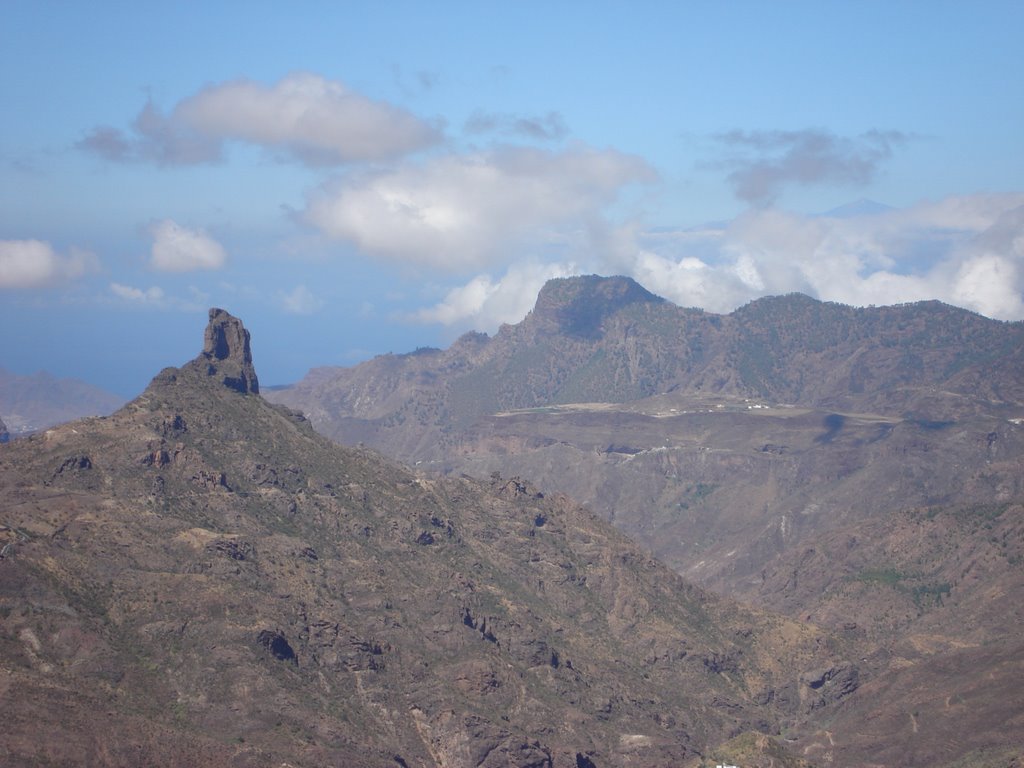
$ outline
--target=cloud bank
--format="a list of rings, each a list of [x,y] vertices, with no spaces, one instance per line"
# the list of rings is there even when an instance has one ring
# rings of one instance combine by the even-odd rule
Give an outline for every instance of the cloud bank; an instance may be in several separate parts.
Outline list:
[[[150,162],[165,166],[213,163],[223,159],[225,142],[236,141],[260,146],[277,154],[313,166],[391,159],[435,144],[441,140],[440,128],[394,105],[359,94],[340,82],[307,73],[295,73],[270,86],[244,79],[208,86],[178,103],[167,115],[150,102],[145,105],[128,132],[109,126],[96,126],[76,146],[113,162]]]
[[[451,289],[438,304],[409,315],[405,318],[414,322],[449,326],[492,330],[504,323],[515,323],[522,319],[532,307],[540,290],[548,279],[570,276],[577,273],[573,265],[525,263],[511,265],[500,279],[493,279],[487,275],[478,275],[464,285]]]
[[[394,169],[347,177],[311,195],[304,216],[307,221],[329,237],[349,241],[369,255],[455,272],[504,263],[515,253],[530,252],[565,240],[582,227],[601,224],[603,210],[627,185],[652,181],[656,174],[642,159],[614,151],[578,146],[559,152],[520,147],[506,147],[464,155],[443,155],[418,164],[406,163]]]
[[[12,290],[41,288],[67,281],[75,280],[98,268],[98,261],[92,253],[74,248],[65,256],[58,254],[50,243],[37,240],[0,240],[0,289]]]
[[[724,225],[686,230],[637,231],[626,228],[610,232],[601,256],[584,261],[510,264],[500,279],[485,272],[450,290],[438,304],[410,316],[411,321],[443,324],[457,330],[475,329],[493,332],[503,322],[517,322],[531,308],[541,285],[550,277],[589,273],[629,275],[653,292],[679,304],[725,314],[758,297],[799,292],[821,299],[859,306],[880,305],[936,299],[1001,320],[1024,320],[1024,194],[961,196],[926,202],[904,209],[892,209],[851,216],[807,216],[771,208],[751,210]]]
[[[753,207],[726,224],[685,230],[642,231],[636,223],[616,223],[610,211],[628,188],[657,181],[656,171],[641,157],[578,143],[554,149],[509,145],[423,153],[445,140],[440,126],[386,102],[368,98],[340,82],[300,72],[268,86],[245,78],[207,86],[177,103],[168,113],[147,102],[128,131],[99,125],[78,146],[115,162],[148,162],[169,166],[220,162],[230,142],[245,143],[308,166],[347,166],[333,179],[308,192],[299,219],[330,240],[348,243],[364,256],[453,276],[433,306],[401,315],[407,321],[486,330],[523,318],[547,278],[584,273],[625,274],[676,303],[725,313],[759,296],[799,291],[823,299],[858,305],[892,303],[937,298],[1001,319],[1024,319],[1024,195],[972,195],[925,202],[900,211],[867,204],[835,215],[801,216],[772,205],[788,188],[816,186],[860,186],[872,182],[893,154],[915,136],[898,131],[873,130],[849,137],[822,130],[731,131],[714,137],[720,151],[713,166],[723,171],[736,196]],[[224,247],[206,233],[166,220],[154,226],[150,266],[164,272],[222,269],[228,261]],[[81,270],[73,256],[60,257],[46,244],[20,240],[0,251],[0,287],[43,285]],[[534,143],[561,142],[569,131],[558,111],[536,116],[477,111],[462,125],[465,136],[489,135]],[[275,295],[278,308],[290,314],[312,314],[324,306],[304,283]],[[115,283],[109,289],[125,301],[161,302],[163,296]]]

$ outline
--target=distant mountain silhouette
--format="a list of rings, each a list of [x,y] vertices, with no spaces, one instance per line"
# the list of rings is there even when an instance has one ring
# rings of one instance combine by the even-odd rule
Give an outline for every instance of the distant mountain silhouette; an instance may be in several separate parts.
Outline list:
[[[862,198],[835,208],[818,215],[822,217],[835,218],[851,218],[875,215],[895,210],[893,207],[868,199]]]
[[[0,414],[5,420],[12,435],[27,433],[85,416],[107,415],[124,403],[124,398],[76,379],[58,379],[45,372],[40,372],[30,376],[21,376],[0,368]]]

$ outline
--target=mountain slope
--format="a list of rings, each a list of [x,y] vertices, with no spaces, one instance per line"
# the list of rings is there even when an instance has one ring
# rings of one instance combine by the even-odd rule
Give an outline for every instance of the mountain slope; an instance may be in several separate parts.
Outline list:
[[[447,350],[378,359],[353,369],[315,372],[281,398],[306,410],[318,428],[343,440],[360,440],[415,462],[420,470],[485,477],[494,470],[530,477],[540,488],[567,493],[597,511],[687,578],[713,589],[833,629],[859,650],[858,690],[829,705],[789,743],[804,757],[833,765],[1019,766],[1024,668],[1020,601],[1024,596],[1024,507],[1024,324],[996,322],[934,301],[897,307],[854,309],[795,295],[757,301],[727,316],[709,315],[651,299],[610,307],[596,294],[600,331],[574,335],[568,307],[581,305],[601,282],[568,280],[546,285],[531,316],[491,338],[471,334]],[[814,677],[814,684],[841,689],[849,679],[838,664]],[[749,735],[713,754],[727,761],[758,739]],[[751,764],[772,765],[770,749]],[[359,396],[332,400],[342,390]],[[387,366],[386,385],[376,374]]]
[[[1024,563],[1024,505],[1006,502],[898,511],[839,528],[805,543],[797,553],[776,558],[765,567],[757,597],[759,603],[785,612],[805,614],[819,623],[866,639],[880,649],[890,673],[876,676],[858,692],[857,702],[845,701],[831,717],[829,729],[807,738],[803,746],[816,760],[829,753],[838,762],[857,760],[883,765],[906,764],[1017,765],[1023,760],[1020,714],[1024,709]]]
[[[494,470],[524,475],[545,489],[565,492],[597,511],[677,570],[709,587],[749,599],[768,561],[824,531],[878,514],[935,504],[998,503],[1024,495],[1024,324],[999,322],[935,302],[863,309],[827,304],[799,295],[762,299],[725,316],[678,308],[646,292],[624,277],[551,280],[540,293],[536,308],[520,325],[503,327],[496,336],[466,335],[449,349],[378,358],[350,369],[317,369],[295,387],[267,396],[305,411],[319,431],[345,444],[365,443],[424,469],[485,477]]]
[[[0,751],[8,765],[162,765],[545,766],[674,766],[743,731],[793,729],[856,690],[858,679],[850,649],[810,626],[740,608],[684,582],[588,512],[563,497],[544,497],[520,480],[422,479],[368,451],[339,448],[313,432],[305,418],[261,400],[244,329],[228,314],[212,310],[203,353],[181,368],[161,371],[144,393],[112,416],[64,425],[0,448],[0,538],[0,689],[6,718]],[[816,685],[821,669],[843,669],[843,686]]]

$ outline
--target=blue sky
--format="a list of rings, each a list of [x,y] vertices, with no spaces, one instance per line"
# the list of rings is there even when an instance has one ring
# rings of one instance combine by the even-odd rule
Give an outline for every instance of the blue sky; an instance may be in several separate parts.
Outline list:
[[[296,380],[312,365],[350,365],[375,354],[446,345],[461,332],[520,320],[546,278],[582,273],[627,274],[674,302],[725,312],[761,295],[799,290],[824,299],[864,305],[936,298],[1005,320],[1024,319],[1024,152],[1024,4],[1017,2],[444,3],[88,3],[5,2],[0,8],[0,366],[22,374],[44,369],[133,396],[161,366],[183,363],[198,351],[207,306],[227,307],[253,331],[257,369],[265,385]],[[883,206],[839,207],[866,198]]]

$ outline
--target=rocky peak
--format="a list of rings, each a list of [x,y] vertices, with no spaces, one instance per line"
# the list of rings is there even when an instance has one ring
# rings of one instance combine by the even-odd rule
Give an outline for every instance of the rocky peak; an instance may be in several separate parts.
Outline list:
[[[651,293],[630,278],[621,276],[607,277],[589,275],[549,280],[540,291],[532,316],[533,321],[572,335],[591,337],[600,335],[602,321],[625,306],[635,303],[662,303],[663,299]]]
[[[209,313],[209,320],[204,337],[204,349],[194,363],[205,370],[206,375],[220,377],[223,384],[229,388],[243,393],[259,393],[258,379],[253,365],[250,344],[250,335],[240,320],[221,308],[210,308]]]

